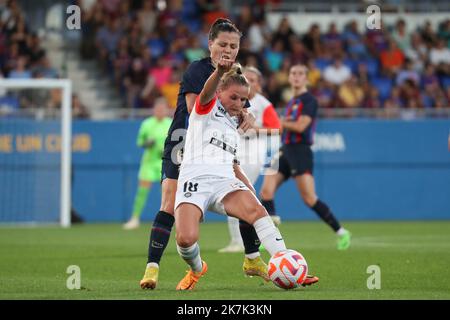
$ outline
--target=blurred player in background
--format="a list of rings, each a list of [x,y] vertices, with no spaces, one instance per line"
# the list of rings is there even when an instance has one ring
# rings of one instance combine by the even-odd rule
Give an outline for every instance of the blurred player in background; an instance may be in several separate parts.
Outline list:
[[[137,140],[137,146],[145,149],[141,159],[139,174],[139,183],[134,202],[132,216],[130,220],[122,226],[127,230],[135,229],[139,227],[141,214],[145,206],[152,183],[160,181],[160,176],[162,160],[161,159],[164,147],[164,142],[171,122],[171,118],[167,117],[168,107],[167,101],[163,98],[160,98],[155,101],[153,116],[144,120],[140,127]]]
[[[293,91],[294,96],[288,103],[285,112],[285,118],[281,121],[282,131],[282,146],[278,155],[274,157],[274,161],[279,161],[276,174],[271,174],[265,175],[263,185],[261,191],[261,201],[268,212],[275,214],[274,196],[276,191],[281,184],[291,177],[295,179],[296,184],[302,198],[306,205],[316,212],[316,214],[334,230],[338,236],[337,247],[340,250],[346,250],[350,245],[351,236],[350,232],[342,227],[328,206],[317,197],[315,190],[315,183],[313,173],[313,154],[311,148],[316,122],[318,108],[318,104],[315,98],[307,89],[307,76],[308,70],[305,65],[298,64],[291,67],[289,74],[289,82]]]
[[[241,140],[237,158],[240,162],[240,166],[250,181],[253,186],[256,182],[267,160],[267,155],[271,145],[271,141],[278,142],[279,138],[280,121],[272,103],[261,94],[262,90],[262,74],[256,67],[246,67],[243,72],[250,85],[249,100],[251,106],[247,109],[256,118],[254,128],[249,130],[246,134],[241,136]],[[228,216],[228,226],[231,240],[229,245],[218,251],[223,253],[232,252],[242,252],[244,248],[239,226],[239,220],[233,217]],[[279,223],[279,216],[271,216],[277,226]]]
[[[211,56],[191,63],[182,78],[177,103],[177,108],[165,142],[162,166],[162,194],[161,207],[155,218],[151,231],[148,249],[148,258],[144,278],[139,282],[142,289],[154,289],[158,281],[160,259],[169,241],[171,230],[174,223],[174,209],[176,191],[183,146],[190,113],[194,105],[195,100],[209,77],[213,73],[220,58],[235,60],[239,50],[241,33],[231,21],[219,18],[212,25],[209,34],[208,44]],[[268,281],[267,266],[261,258],[259,251],[259,239],[253,227],[248,224],[241,229],[246,251],[246,256],[244,260],[243,270],[248,275],[259,275]],[[246,131],[253,125],[244,118],[240,126],[240,130]],[[236,171],[236,177],[246,179],[245,174]]]

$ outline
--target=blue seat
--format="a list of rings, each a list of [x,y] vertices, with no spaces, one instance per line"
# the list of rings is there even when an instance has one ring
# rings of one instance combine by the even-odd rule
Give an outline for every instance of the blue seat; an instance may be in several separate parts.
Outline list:
[[[191,33],[195,34],[199,32],[200,32],[201,28],[201,21],[197,19],[183,19],[183,21],[186,25]]]
[[[7,109],[14,110],[18,110],[20,106],[19,100],[17,97],[9,95],[5,96],[0,97],[0,109],[4,108]]]
[[[321,72],[323,72],[326,67],[332,63],[333,62],[328,59],[319,58],[315,59],[314,63],[317,68],[320,69]]]
[[[147,45],[151,51],[153,56],[156,58],[160,56],[164,53],[165,49],[165,45],[163,41],[161,39],[157,38],[153,39],[151,39],[147,41]]]
[[[380,96],[381,99],[384,100],[388,98],[389,98],[392,88],[392,80],[388,78],[376,77],[378,78],[374,78],[371,80],[371,84],[378,89]]]
[[[379,64],[377,60],[378,59],[373,59],[369,58],[362,61],[366,66],[369,77],[373,78],[378,76],[379,72]]]
[[[352,73],[356,74],[358,69],[358,66],[359,62],[355,60],[351,59],[346,59],[343,61],[344,65],[345,65],[350,68]]]
[[[448,90],[447,89],[450,85],[450,78],[449,76],[445,76],[440,79],[441,80],[441,84],[444,89],[444,90]]]

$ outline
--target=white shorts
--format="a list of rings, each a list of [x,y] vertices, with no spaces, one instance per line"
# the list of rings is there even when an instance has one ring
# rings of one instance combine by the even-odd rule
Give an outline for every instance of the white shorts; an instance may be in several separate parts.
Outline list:
[[[249,190],[245,184],[236,178],[230,178],[208,175],[204,175],[187,180],[181,179],[178,180],[177,190],[175,202],[175,209],[182,203],[190,203],[199,207],[203,214],[208,210],[221,214],[227,215],[222,200],[228,194],[240,190]]]

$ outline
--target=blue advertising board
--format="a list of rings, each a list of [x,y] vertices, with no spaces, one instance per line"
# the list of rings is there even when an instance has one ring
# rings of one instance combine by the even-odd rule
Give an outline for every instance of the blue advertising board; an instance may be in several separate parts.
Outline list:
[[[409,220],[450,219],[450,159],[449,140],[450,120],[416,120],[412,121],[351,119],[353,120],[322,120],[318,123],[313,147],[315,163],[314,173],[318,196],[328,204],[340,220]],[[73,125],[73,170],[72,193],[73,207],[89,222],[125,221],[130,216],[137,184],[137,177],[142,150],[136,146],[136,137],[141,121],[113,121],[109,122],[75,121]],[[12,215],[21,207],[17,214],[33,215],[33,210],[41,210],[37,203],[14,205],[21,198],[5,199],[10,179],[30,179],[30,190],[24,192],[36,192],[42,188],[48,191],[40,195],[40,205],[45,207],[45,197],[58,196],[59,171],[59,127],[57,123],[41,124],[25,120],[9,125],[2,122],[0,129],[0,204],[1,216]],[[313,220],[317,218],[313,212],[303,204],[294,182],[290,180],[280,187],[275,199],[277,210],[284,220]],[[142,220],[152,220],[160,205],[160,185],[154,184]],[[223,220],[224,218],[213,213],[207,213],[206,221]],[[256,184],[257,191],[261,185],[261,177]],[[36,166],[47,170],[34,170]]]

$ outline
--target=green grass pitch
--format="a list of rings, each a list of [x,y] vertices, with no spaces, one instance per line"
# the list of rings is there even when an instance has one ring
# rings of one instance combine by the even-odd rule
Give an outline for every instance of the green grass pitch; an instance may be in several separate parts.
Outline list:
[[[336,249],[334,234],[321,222],[285,222],[280,227],[288,248],[299,250],[307,259],[311,273],[320,276],[320,282],[315,286],[287,291],[282,290],[257,278],[245,278],[242,272],[243,254],[221,254],[216,251],[228,242],[227,227],[225,223],[202,223],[200,243],[202,258],[209,263],[209,271],[192,292],[177,292],[174,287],[184,275],[187,266],[177,254],[174,239],[174,232],[161,264],[160,281],[156,290],[150,291],[141,290],[138,283],[142,276],[146,262],[149,223],[145,223],[138,231],[123,231],[120,224],[96,224],[78,225],[66,230],[58,227],[19,228],[0,227],[0,299],[105,299],[202,300],[212,299],[225,300],[229,299],[258,300],[276,299],[285,300],[330,299],[450,299],[450,221],[420,222],[348,222],[344,225],[353,232],[353,241],[350,250],[341,252]],[[65,283],[70,275],[66,271],[69,265],[78,265],[81,270],[81,290],[68,290]],[[367,285],[368,275],[367,268],[371,265],[378,265],[381,271],[381,289],[368,290]],[[263,250],[263,257],[268,260],[268,253]]]

